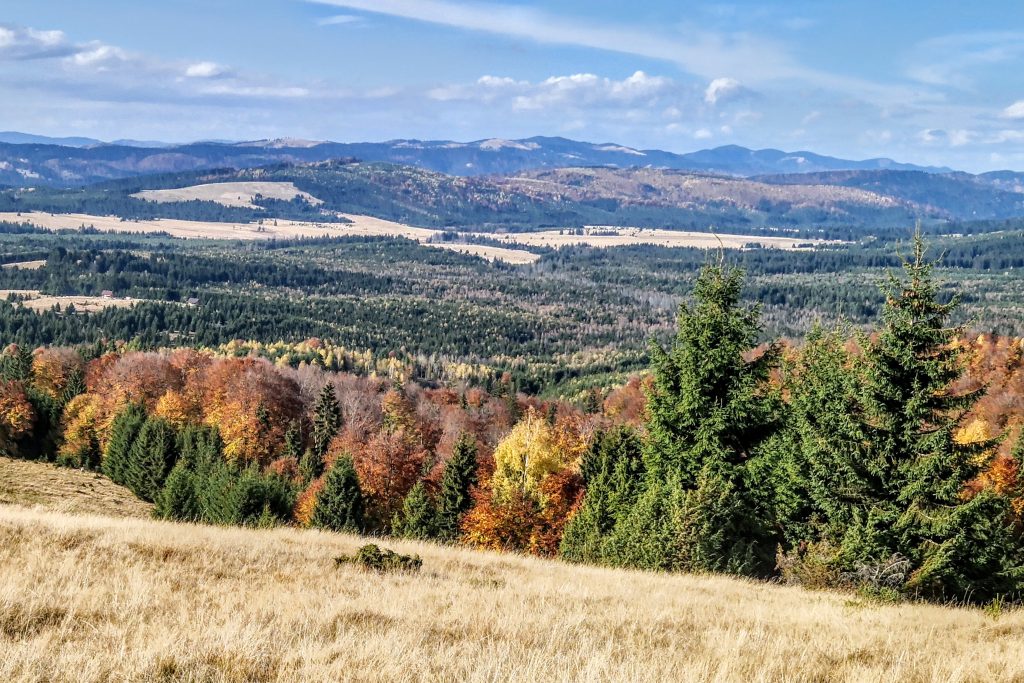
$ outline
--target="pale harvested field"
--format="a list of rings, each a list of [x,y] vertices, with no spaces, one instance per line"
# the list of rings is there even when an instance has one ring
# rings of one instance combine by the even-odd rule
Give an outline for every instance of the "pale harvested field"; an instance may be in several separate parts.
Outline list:
[[[38,260],[19,262],[15,262],[3,264],[0,267],[7,269],[15,269],[36,270],[42,268],[46,265],[46,259]]]
[[[557,230],[523,233],[510,233],[499,235],[486,235],[506,242],[534,246],[556,247],[583,244],[598,247],[610,247],[646,244],[670,247],[692,247],[704,249],[730,248],[741,249],[750,244],[757,244],[765,248],[792,249],[807,248],[803,245],[824,243],[820,240],[765,236],[753,236],[653,229],[596,227],[586,229],[585,235],[561,234]],[[613,232],[617,234],[593,234],[594,230],[600,233]]]
[[[61,310],[65,310],[69,305],[73,305],[78,312],[96,312],[108,308],[128,308],[144,300],[138,299],[109,298],[85,296],[57,296],[43,295],[37,290],[0,290],[0,299],[5,299],[11,294],[30,298],[20,303],[26,307],[37,312],[41,312],[51,309],[55,305],[59,305]]]
[[[323,204],[322,200],[300,190],[291,182],[262,181],[226,182],[202,184],[181,188],[139,191],[131,196],[160,203],[166,203],[196,200],[211,201],[230,207],[260,208],[253,202],[257,194],[269,199],[291,200],[297,196],[314,205]]]
[[[0,504],[0,680],[16,682],[69,681],[607,681],[730,681],[987,682],[1024,680],[1024,612],[1005,613],[997,619],[978,611],[918,605],[882,606],[861,603],[846,596],[711,577],[660,575],[572,566],[556,562],[388,540],[384,545],[424,557],[420,574],[376,575],[333,563],[336,556],[353,552],[366,538],[286,528],[268,531],[206,527],[103,516],[79,516]]]
[[[98,216],[83,214],[53,214],[33,212],[19,214],[0,212],[0,221],[23,222],[40,227],[57,230],[64,229],[74,230],[90,226],[102,231],[148,233],[166,233],[178,238],[200,238],[236,240],[289,239],[304,237],[374,236],[391,237],[402,237],[420,242],[427,246],[461,251],[486,258],[516,263],[531,263],[539,258],[534,254],[518,249],[475,245],[455,245],[448,243],[434,243],[427,241],[439,235],[438,231],[411,226],[368,216],[341,214],[352,223],[314,223],[271,218],[262,224],[248,223],[211,222],[158,219],[146,221],[124,220],[115,216]]]
[[[29,507],[39,507],[52,511],[81,514],[99,514],[114,517],[131,517],[150,518],[152,506],[138,499],[128,490],[95,473],[67,468],[60,468],[37,462],[0,457],[0,504],[16,504]]]

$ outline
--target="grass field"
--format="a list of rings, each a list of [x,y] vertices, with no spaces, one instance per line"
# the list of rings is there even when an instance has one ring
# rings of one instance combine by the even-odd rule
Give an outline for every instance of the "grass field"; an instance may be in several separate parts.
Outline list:
[[[334,557],[353,552],[365,538],[312,531],[229,529],[53,512],[32,493],[36,509],[0,504],[0,681],[718,681],[1024,681],[1024,612],[992,616],[981,611],[918,605],[875,605],[841,594],[819,593],[717,577],[671,576],[572,566],[556,562],[388,540],[386,546],[423,555],[420,574],[377,575],[334,563]],[[39,479],[39,488],[70,475],[44,465],[6,462],[1,471]],[[81,490],[49,497],[55,499],[90,494]]]
[[[152,506],[138,499],[128,490],[112,483],[109,479],[96,473],[67,468],[60,468],[35,462],[0,457],[0,504],[16,504],[29,507],[38,506],[58,512],[98,514],[116,517],[151,517]]]
[[[43,312],[51,309],[56,305],[62,310],[66,310],[69,305],[73,305],[78,313],[95,312],[108,308],[128,308],[144,300],[138,299],[112,298],[79,295],[57,296],[45,295],[36,290],[0,290],[0,299],[5,299],[12,294],[27,298],[21,302],[24,306],[37,312]]]
[[[180,188],[155,190],[143,190],[131,196],[160,203],[177,202],[194,200],[211,201],[230,207],[260,208],[253,202],[257,194],[269,199],[291,200],[297,196],[314,205],[322,204],[321,200],[299,189],[291,182],[252,181],[248,182],[229,182],[202,184]]]
[[[438,235],[438,231],[403,224],[367,216],[343,214],[351,223],[322,223],[295,221],[282,219],[269,219],[261,223],[206,222],[169,219],[141,220],[124,220],[115,216],[98,216],[86,214],[51,214],[39,212],[13,213],[0,213],[0,222],[28,223],[43,228],[58,230],[76,230],[83,227],[92,227],[100,231],[139,233],[165,233],[177,238],[196,238],[230,240],[253,240],[290,239],[302,237],[340,237],[344,236],[401,237],[417,241],[431,247],[454,250],[492,260],[500,260],[515,264],[530,263],[539,259],[537,255],[523,250],[482,245],[427,242]]]

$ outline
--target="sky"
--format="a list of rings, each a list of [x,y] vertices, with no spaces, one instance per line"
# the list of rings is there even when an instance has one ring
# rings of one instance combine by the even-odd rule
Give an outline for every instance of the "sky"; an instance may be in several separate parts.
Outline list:
[[[417,138],[461,140],[554,136],[682,152],[728,144],[815,152],[848,158],[884,157],[975,172],[1006,168],[1024,171],[1024,4],[1020,0],[952,1],[804,0],[716,3],[669,0],[219,0],[0,0],[0,128],[44,135],[181,142],[204,139],[247,140],[283,137],[348,142]]]

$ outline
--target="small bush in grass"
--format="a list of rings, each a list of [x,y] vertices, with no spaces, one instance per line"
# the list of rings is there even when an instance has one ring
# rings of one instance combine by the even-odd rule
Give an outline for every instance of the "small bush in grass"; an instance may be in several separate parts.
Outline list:
[[[338,565],[351,564],[364,569],[381,573],[398,572],[418,572],[422,565],[422,559],[417,555],[402,555],[385,548],[381,548],[375,544],[368,544],[361,547],[355,555],[338,557],[334,560]]]

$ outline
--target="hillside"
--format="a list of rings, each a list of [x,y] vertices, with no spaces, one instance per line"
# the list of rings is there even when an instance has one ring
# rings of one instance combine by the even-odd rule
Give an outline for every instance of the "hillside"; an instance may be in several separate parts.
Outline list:
[[[689,680],[744,681],[1011,681],[1024,677],[1024,665],[1016,654],[1023,648],[1024,612],[1003,613],[997,620],[981,611],[918,605],[881,606],[837,594],[819,593],[716,577],[674,576],[581,567],[523,557],[475,552],[407,542],[386,542],[392,548],[424,557],[420,574],[378,575],[335,565],[334,557],[352,552],[365,540],[353,536],[291,529],[245,530],[61,514],[0,505],[0,534],[5,560],[0,565],[0,673],[5,681],[204,680],[261,681],[337,680],[590,681]]]
[[[520,140],[486,139],[469,142],[408,140],[344,143],[281,139],[233,143],[203,142],[175,145],[124,140],[108,144],[90,138],[53,138],[9,132],[0,134],[0,184],[77,186],[104,180],[150,174],[222,167],[247,168],[277,163],[313,162],[342,158],[357,158],[364,161],[402,164],[459,176],[507,174],[529,169],[581,166],[646,167],[720,173],[739,176],[849,169],[896,169],[944,172],[950,169],[901,164],[890,159],[847,160],[804,151],[789,152],[773,149],[754,150],[732,145],[680,154],[654,149],[639,150],[613,143],[589,143],[558,137],[534,137]]]
[[[38,462],[0,457],[0,504],[13,504],[30,507],[40,507],[53,511],[81,514],[100,514],[112,517],[150,517],[152,506],[140,500],[126,488],[117,485],[98,473],[69,468],[60,468]]]

